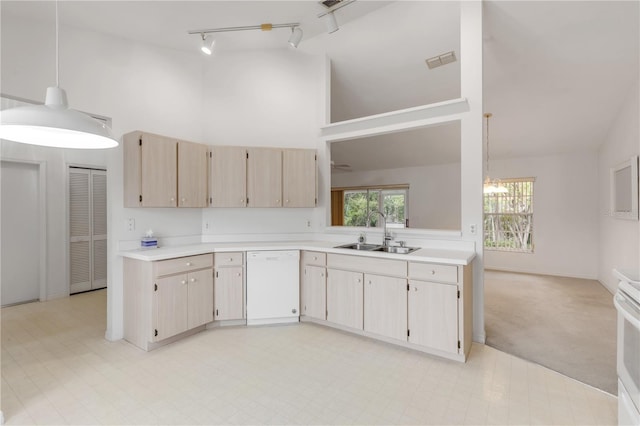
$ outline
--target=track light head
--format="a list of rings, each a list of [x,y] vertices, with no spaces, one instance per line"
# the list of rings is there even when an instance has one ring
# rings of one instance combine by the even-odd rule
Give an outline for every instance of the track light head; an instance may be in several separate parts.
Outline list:
[[[330,12],[326,14],[326,20],[327,30],[329,34],[335,32],[340,29],[339,28],[337,21],[333,12]]]
[[[209,37],[203,33],[204,34],[201,34],[202,38],[201,51],[207,55],[211,55],[212,53],[213,46],[215,43],[215,39],[211,38],[212,39],[208,40]]]
[[[301,28],[299,27],[292,27],[291,32],[292,30],[291,35],[288,41],[289,45],[294,48],[297,48],[303,36],[303,32]]]

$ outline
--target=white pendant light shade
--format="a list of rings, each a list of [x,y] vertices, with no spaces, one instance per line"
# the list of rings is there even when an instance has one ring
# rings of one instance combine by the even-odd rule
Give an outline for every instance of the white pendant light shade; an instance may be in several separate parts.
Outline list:
[[[339,27],[337,21],[333,12],[330,12],[326,14],[326,21],[327,31],[329,34],[339,30]]]
[[[65,91],[58,87],[48,87],[45,105],[29,106],[21,107],[0,111],[0,139],[4,139],[22,143],[62,148],[95,149],[111,148],[118,145],[109,128],[103,123],[83,113],[68,108]]]
[[[292,33],[288,41],[289,45],[292,47],[297,48],[299,44],[302,39],[303,35],[302,29],[298,27],[292,29]]]

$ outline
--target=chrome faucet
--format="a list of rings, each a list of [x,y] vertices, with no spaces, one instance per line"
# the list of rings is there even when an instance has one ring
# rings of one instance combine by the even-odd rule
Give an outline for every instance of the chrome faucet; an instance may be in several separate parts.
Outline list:
[[[380,215],[383,221],[383,236],[382,245],[386,247],[392,239],[390,235],[388,234],[387,229],[386,217],[381,211],[377,210],[373,210],[371,211],[370,211],[367,217],[367,227],[371,226],[370,225],[370,219],[372,214],[376,214]]]

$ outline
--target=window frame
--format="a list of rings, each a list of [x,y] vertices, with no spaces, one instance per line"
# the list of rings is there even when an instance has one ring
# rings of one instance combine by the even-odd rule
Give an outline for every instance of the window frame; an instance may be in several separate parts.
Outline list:
[[[485,250],[503,252],[531,254],[535,253],[534,234],[534,215],[535,177],[530,177],[501,179],[500,183],[511,190],[505,194],[498,193],[488,194],[483,194],[483,246]],[[502,219],[506,218],[510,221],[514,218],[520,218],[524,220],[513,220],[514,226],[509,226],[509,222],[501,224],[501,220],[497,220],[499,229],[495,231],[493,237],[489,240],[488,233],[489,217]],[[515,202],[522,208],[526,206],[526,211],[522,212],[514,211]],[[494,204],[494,211],[488,212],[487,207],[488,203]],[[526,228],[518,229],[521,225]],[[522,188],[527,184],[529,184],[527,188]],[[495,223],[495,219],[490,222]]]
[[[399,184],[397,185],[379,185],[337,188],[332,188],[332,191],[341,191],[343,204],[342,213],[343,224],[346,223],[345,210],[348,204],[346,200],[348,194],[359,193],[364,193],[367,201],[366,210],[368,212],[372,211],[370,192],[377,192],[377,204],[374,208],[384,212],[384,197],[388,195],[404,195],[404,223],[395,222],[387,223],[387,228],[404,229],[409,227],[409,184]],[[373,227],[381,227],[380,223],[377,218],[371,218],[371,222],[374,223]],[[366,222],[364,225],[342,225],[345,226],[352,226],[356,227],[363,226],[367,226]]]

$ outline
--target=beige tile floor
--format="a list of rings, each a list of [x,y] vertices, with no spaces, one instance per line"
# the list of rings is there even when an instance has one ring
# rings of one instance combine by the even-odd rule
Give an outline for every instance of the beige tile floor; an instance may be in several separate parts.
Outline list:
[[[617,399],[552,371],[483,345],[475,344],[467,364],[449,361],[312,324],[300,324],[284,326],[212,329],[149,353],[144,352],[123,341],[113,342],[104,341],[106,290],[42,303],[34,303],[2,309],[2,360],[1,405],[7,424],[313,424],[576,424],[616,424]]]

